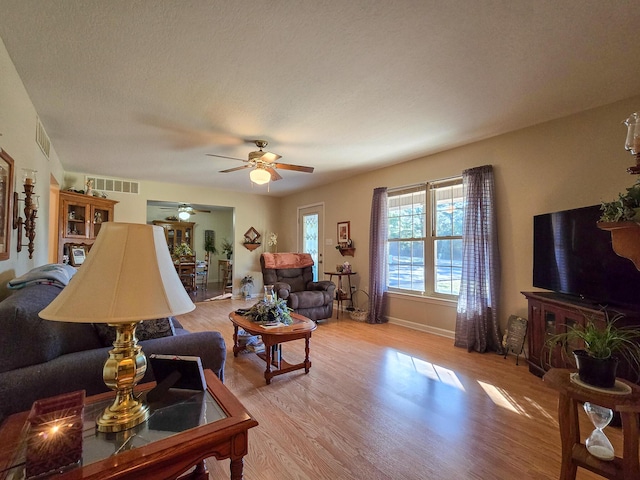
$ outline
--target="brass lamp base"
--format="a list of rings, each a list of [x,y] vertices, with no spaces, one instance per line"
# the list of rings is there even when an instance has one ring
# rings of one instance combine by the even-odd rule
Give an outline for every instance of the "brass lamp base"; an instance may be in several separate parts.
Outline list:
[[[149,407],[133,396],[133,390],[135,386],[143,377],[146,371],[147,362],[144,354],[135,337],[135,328],[139,322],[111,324],[109,325],[116,328],[116,339],[113,344],[114,348],[109,353],[109,357],[105,363],[103,371],[103,378],[107,386],[117,392],[113,403],[96,419],[96,427],[98,431],[107,433],[118,432],[134,427],[147,420],[149,416]]]

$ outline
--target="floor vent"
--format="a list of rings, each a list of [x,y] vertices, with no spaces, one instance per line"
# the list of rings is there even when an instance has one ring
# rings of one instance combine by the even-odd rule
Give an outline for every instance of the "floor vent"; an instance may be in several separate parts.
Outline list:
[[[50,156],[50,140],[45,130],[38,117],[36,117],[36,142],[46,157],[48,160]]]
[[[97,191],[114,192],[122,193],[139,194],[139,182],[129,180],[91,176],[85,176],[85,184],[89,181],[93,181],[93,189]]]

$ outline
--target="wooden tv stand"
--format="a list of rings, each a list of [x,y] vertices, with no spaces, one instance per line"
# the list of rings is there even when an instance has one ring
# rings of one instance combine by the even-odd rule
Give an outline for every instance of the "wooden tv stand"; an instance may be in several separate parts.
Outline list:
[[[570,344],[565,352],[561,352],[559,345],[551,356],[545,344],[546,339],[552,334],[565,332],[570,327],[585,324],[587,317],[592,318],[597,325],[604,326],[605,316],[599,305],[554,292],[521,292],[528,300],[528,357],[529,371],[538,376],[543,376],[546,371],[553,367],[558,368],[573,368],[572,350],[582,348],[582,344]],[[610,317],[619,312],[626,316],[615,323],[619,326],[640,324],[640,312],[609,307]],[[637,382],[636,376],[629,367],[621,362],[618,371],[618,376],[632,381]]]

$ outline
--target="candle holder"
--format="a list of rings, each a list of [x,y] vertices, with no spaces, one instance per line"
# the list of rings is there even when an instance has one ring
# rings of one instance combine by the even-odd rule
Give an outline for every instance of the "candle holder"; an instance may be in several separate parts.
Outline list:
[[[17,251],[21,252],[23,246],[28,246],[29,258],[33,258],[34,246],[34,241],[36,233],[36,224],[37,212],[39,205],[39,196],[33,194],[36,181],[36,170],[28,169],[23,169],[23,175],[24,199],[20,200],[18,192],[14,192],[13,217],[13,229],[17,229]],[[24,201],[24,219],[19,215],[18,202]],[[28,244],[23,245],[22,240],[22,228],[24,224],[25,235],[29,240]]]
[[[636,112],[629,116],[623,123],[627,126],[628,130],[625,145],[625,149],[635,156],[636,161],[636,165],[632,166],[627,169],[627,172],[631,174],[640,174],[640,114]]]

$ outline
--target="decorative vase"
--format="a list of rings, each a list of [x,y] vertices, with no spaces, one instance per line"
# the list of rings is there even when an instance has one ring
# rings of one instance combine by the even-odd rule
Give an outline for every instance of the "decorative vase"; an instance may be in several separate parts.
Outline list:
[[[250,298],[251,294],[251,289],[252,285],[248,284],[243,284],[241,287],[241,294],[244,299]]]
[[[591,385],[602,388],[613,388],[615,384],[616,375],[618,363],[618,359],[614,357],[610,357],[606,359],[601,359],[590,356],[586,350],[574,350],[573,352],[577,366],[580,380]]]

